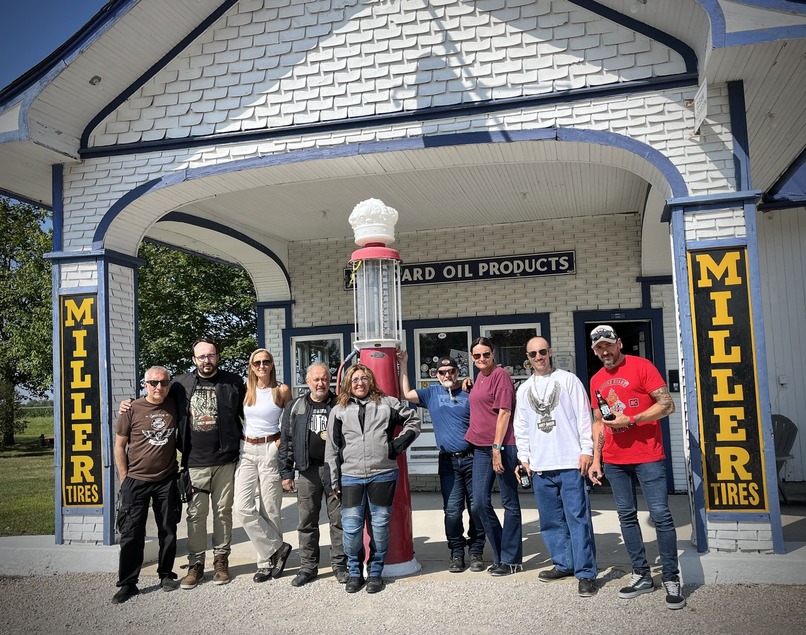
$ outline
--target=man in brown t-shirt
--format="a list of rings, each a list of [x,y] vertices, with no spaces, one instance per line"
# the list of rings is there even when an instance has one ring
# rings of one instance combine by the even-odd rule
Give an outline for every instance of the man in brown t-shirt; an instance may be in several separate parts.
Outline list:
[[[146,370],[144,382],[146,396],[132,402],[130,409],[119,415],[116,426],[114,457],[121,483],[117,524],[120,535],[120,548],[118,590],[111,602],[115,604],[123,603],[139,592],[137,584],[144,557],[145,535],[149,504],[153,506],[159,541],[158,572],[161,587],[165,592],[178,588],[179,584],[173,571],[176,552],[176,528],[181,515],[181,504],[176,482],[177,465],[176,450],[177,416],[173,399],[167,399],[170,382],[170,373],[164,367],[153,367]]]

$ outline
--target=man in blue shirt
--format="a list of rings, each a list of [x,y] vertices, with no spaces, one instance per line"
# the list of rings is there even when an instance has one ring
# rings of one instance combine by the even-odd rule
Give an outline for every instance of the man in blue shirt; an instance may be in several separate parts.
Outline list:
[[[408,356],[407,351],[400,351],[398,355],[400,363],[401,398],[430,410],[437,447],[439,451],[439,474],[443,503],[445,531],[451,555],[450,573],[459,573],[465,570],[465,547],[467,547],[470,560],[470,570],[476,572],[484,571],[483,554],[485,539],[484,529],[472,500],[472,483],[473,447],[465,438],[469,423],[469,394],[462,390],[458,375],[458,366],[455,360],[449,357],[442,357],[437,364],[439,383],[420,389],[412,389],[406,371]],[[463,512],[466,507],[469,513],[469,526],[466,538],[464,535]]]

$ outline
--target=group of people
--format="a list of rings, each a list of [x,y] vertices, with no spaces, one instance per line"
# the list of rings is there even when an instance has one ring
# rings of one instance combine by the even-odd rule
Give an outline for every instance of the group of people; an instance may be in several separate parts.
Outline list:
[[[395,458],[406,451],[421,430],[416,412],[378,389],[372,370],[359,364],[347,369],[338,398],[330,389],[330,370],[322,363],[307,368],[308,394],[294,399],[288,386],[278,382],[272,354],[262,347],[250,354],[246,384],[239,376],[219,368],[219,353],[213,340],[202,338],[192,345],[193,370],[171,380],[169,370],[158,366],[147,369],[144,378],[145,397],[121,402],[116,426],[115,460],[121,483],[117,519],[121,551],[115,604],[123,603],[139,593],[137,584],[144,557],[145,530],[149,505],[153,507],[158,529],[158,574],[162,590],[193,589],[204,579],[208,516],[213,509],[213,584],[228,584],[233,514],[237,515],[257,554],[256,584],[282,576],[292,546],[283,540],[281,509],[283,491],[297,491],[299,511],[300,570],[290,583],[297,588],[317,577],[320,557],[318,516],[324,499],[330,520],[331,564],[337,579],[352,594],[364,586],[362,567],[365,556],[362,535],[365,518],[372,529],[368,562],[367,592],[375,593],[385,588],[381,574],[389,541],[389,524],[398,472]],[[177,450],[181,451],[181,467],[189,477],[192,494],[187,506],[188,573],[179,581],[173,571],[176,551],[176,528],[181,516],[181,501],[177,483]]]
[[[230,582],[229,563],[233,508],[257,552],[256,584],[281,576],[292,547],[283,540],[280,510],[283,490],[298,493],[300,570],[290,584],[301,587],[317,577],[320,558],[319,512],[324,501],[330,523],[330,562],[336,577],[348,593],[381,591],[398,468],[396,460],[418,436],[421,422],[415,410],[380,391],[370,368],[358,363],[345,371],[338,396],[330,389],[330,370],[318,362],[307,369],[308,393],[293,400],[289,387],[278,382],[272,355],[262,347],[250,355],[247,381],[218,367],[218,352],[214,342],[204,338],[193,344],[194,371],[171,379],[165,367],[151,367],[144,375],[145,398],[122,403],[116,428],[115,459],[121,481],[118,516],[121,545],[118,588],[112,603],[122,603],[138,593],[148,507],[152,503],[157,522],[159,543],[158,573],[163,590],[194,589],[204,577],[207,517],[213,505],[213,583]],[[430,410],[439,456],[439,474],[451,573],[469,570],[504,577],[522,571],[522,519],[518,489],[520,469],[531,477],[543,538],[554,567],[537,575],[542,583],[576,576],[581,597],[595,596],[598,568],[587,481],[598,485],[605,474],[612,489],[622,533],[633,570],[629,583],[618,593],[627,600],[655,589],[637,517],[636,484],[641,486],[658,539],[667,608],[686,606],[680,588],[676,533],[668,502],[660,419],[675,411],[663,378],[649,361],[623,353],[621,340],[609,325],[600,325],[591,332],[591,347],[604,366],[592,379],[588,393],[576,375],[554,367],[550,342],[541,336],[528,340],[525,351],[534,373],[516,390],[508,373],[496,364],[494,344],[484,336],[473,341],[470,353],[478,374],[460,381],[458,363],[449,356],[438,361],[438,384],[412,389],[406,371],[408,353],[399,351],[401,398]],[[173,570],[181,505],[176,482],[177,448],[195,492],[187,507],[188,574],[178,582]],[[501,524],[491,496],[497,478],[504,515]],[[484,565],[485,541],[489,543],[492,565]],[[603,418],[598,395],[605,395],[607,416]],[[369,554],[365,553],[363,531],[367,526]],[[468,531],[464,532],[463,513],[468,510]]]

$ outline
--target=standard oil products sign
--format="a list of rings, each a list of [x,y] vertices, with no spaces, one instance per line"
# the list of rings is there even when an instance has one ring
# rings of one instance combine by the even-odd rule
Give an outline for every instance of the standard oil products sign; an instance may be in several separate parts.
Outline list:
[[[740,247],[689,252],[688,256],[695,349],[695,360],[699,399],[700,432],[705,486],[705,506],[708,511],[760,512],[769,509],[765,484],[760,410],[758,400],[758,388],[746,248]]]
[[[62,507],[94,507],[103,505],[100,391],[100,376],[98,350],[97,294],[84,294],[60,297],[62,419],[61,423],[62,451]]]
[[[575,251],[569,251],[459,260],[448,260],[407,264],[401,264],[401,286],[480,281],[523,277],[546,276],[575,274]],[[347,267],[344,271],[345,289],[352,288],[351,278],[352,270]]]

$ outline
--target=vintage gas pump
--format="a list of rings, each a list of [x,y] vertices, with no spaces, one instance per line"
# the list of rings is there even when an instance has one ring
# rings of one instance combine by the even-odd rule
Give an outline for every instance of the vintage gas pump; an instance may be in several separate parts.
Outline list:
[[[400,397],[398,368],[396,354],[402,335],[400,268],[400,253],[386,245],[394,242],[394,227],[398,218],[398,212],[377,199],[369,199],[356,205],[349,218],[358,248],[352,255],[355,326],[355,347],[359,352],[359,361],[372,370],[380,390],[391,396]],[[398,457],[399,475],[393,507],[390,531],[390,543],[383,575],[392,577],[407,575],[419,571],[421,567],[414,557],[412,529],[411,502],[406,455]]]

